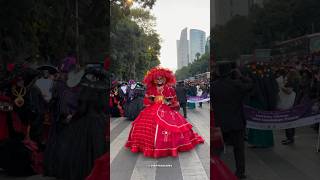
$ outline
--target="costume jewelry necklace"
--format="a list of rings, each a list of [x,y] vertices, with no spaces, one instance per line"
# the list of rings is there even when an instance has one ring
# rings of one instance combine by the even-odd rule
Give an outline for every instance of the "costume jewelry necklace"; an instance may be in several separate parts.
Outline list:
[[[14,101],[14,102],[18,107],[22,107],[24,104],[24,98],[23,98],[26,94],[26,89],[25,87],[21,87],[19,91],[18,91],[16,86],[14,86],[12,87],[12,91],[13,95],[17,98]]]
[[[155,102],[158,102],[163,103],[164,101],[163,90],[164,92],[163,86],[158,86],[157,88],[157,92],[162,95],[157,95],[155,98]]]

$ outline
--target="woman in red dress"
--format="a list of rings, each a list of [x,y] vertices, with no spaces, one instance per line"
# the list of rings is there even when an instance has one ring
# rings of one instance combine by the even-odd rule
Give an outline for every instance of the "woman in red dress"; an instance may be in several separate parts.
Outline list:
[[[144,156],[156,158],[168,156],[177,156],[179,151],[186,151],[190,150],[200,143],[204,142],[203,138],[192,130],[192,125],[178,112],[179,106],[173,85],[175,85],[176,80],[171,70],[157,67],[149,71],[145,77],[144,82],[147,87],[144,103],[146,107],[141,112],[132,124],[132,127],[127,142],[125,146],[133,152],[143,152]]]

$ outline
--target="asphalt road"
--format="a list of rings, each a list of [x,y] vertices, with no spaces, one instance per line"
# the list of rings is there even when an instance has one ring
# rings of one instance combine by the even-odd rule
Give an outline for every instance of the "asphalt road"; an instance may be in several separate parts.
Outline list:
[[[285,146],[281,144],[281,140],[283,140],[285,136],[284,130],[278,130],[274,131],[275,147],[262,149],[256,148],[250,148],[246,147],[246,172],[248,180],[320,180],[320,153],[316,152],[317,132],[310,127],[296,128],[296,137],[294,145]],[[235,168],[232,147],[227,147],[226,154],[222,154],[222,158],[234,172]]]

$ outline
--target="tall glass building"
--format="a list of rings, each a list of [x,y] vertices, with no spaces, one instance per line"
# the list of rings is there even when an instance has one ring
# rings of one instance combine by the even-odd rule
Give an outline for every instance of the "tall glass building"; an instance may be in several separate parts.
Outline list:
[[[204,54],[205,53],[206,39],[206,33],[204,31],[196,29],[191,29],[190,32],[190,54],[189,63],[190,63],[194,62],[197,58],[197,57],[198,52],[200,56]]]
[[[181,68],[188,65],[189,61],[189,47],[188,34],[188,30],[189,29],[185,28],[181,31],[180,40],[177,40],[177,59],[178,69],[182,69]]]

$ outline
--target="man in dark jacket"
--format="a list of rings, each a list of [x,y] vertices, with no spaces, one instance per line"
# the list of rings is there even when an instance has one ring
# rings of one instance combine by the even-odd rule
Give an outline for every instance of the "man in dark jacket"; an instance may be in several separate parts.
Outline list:
[[[243,77],[239,70],[231,70],[235,68],[235,64],[231,62],[222,62],[224,63],[218,64],[219,78],[214,82],[213,87],[213,107],[215,118],[216,123],[218,127],[221,127],[225,140],[230,140],[230,142],[234,147],[234,153],[236,164],[236,174],[240,179],[245,177],[245,165],[244,142],[245,131],[246,125],[246,121],[244,116],[243,107],[243,101],[245,97],[250,91],[252,87],[251,80],[245,77]],[[237,76],[233,76],[236,72]]]
[[[187,98],[186,93],[187,95],[187,90],[184,86],[184,82],[183,81],[179,81],[176,88],[176,93],[180,106],[180,108],[183,108],[184,117],[187,118],[187,112],[186,108],[187,104]]]

